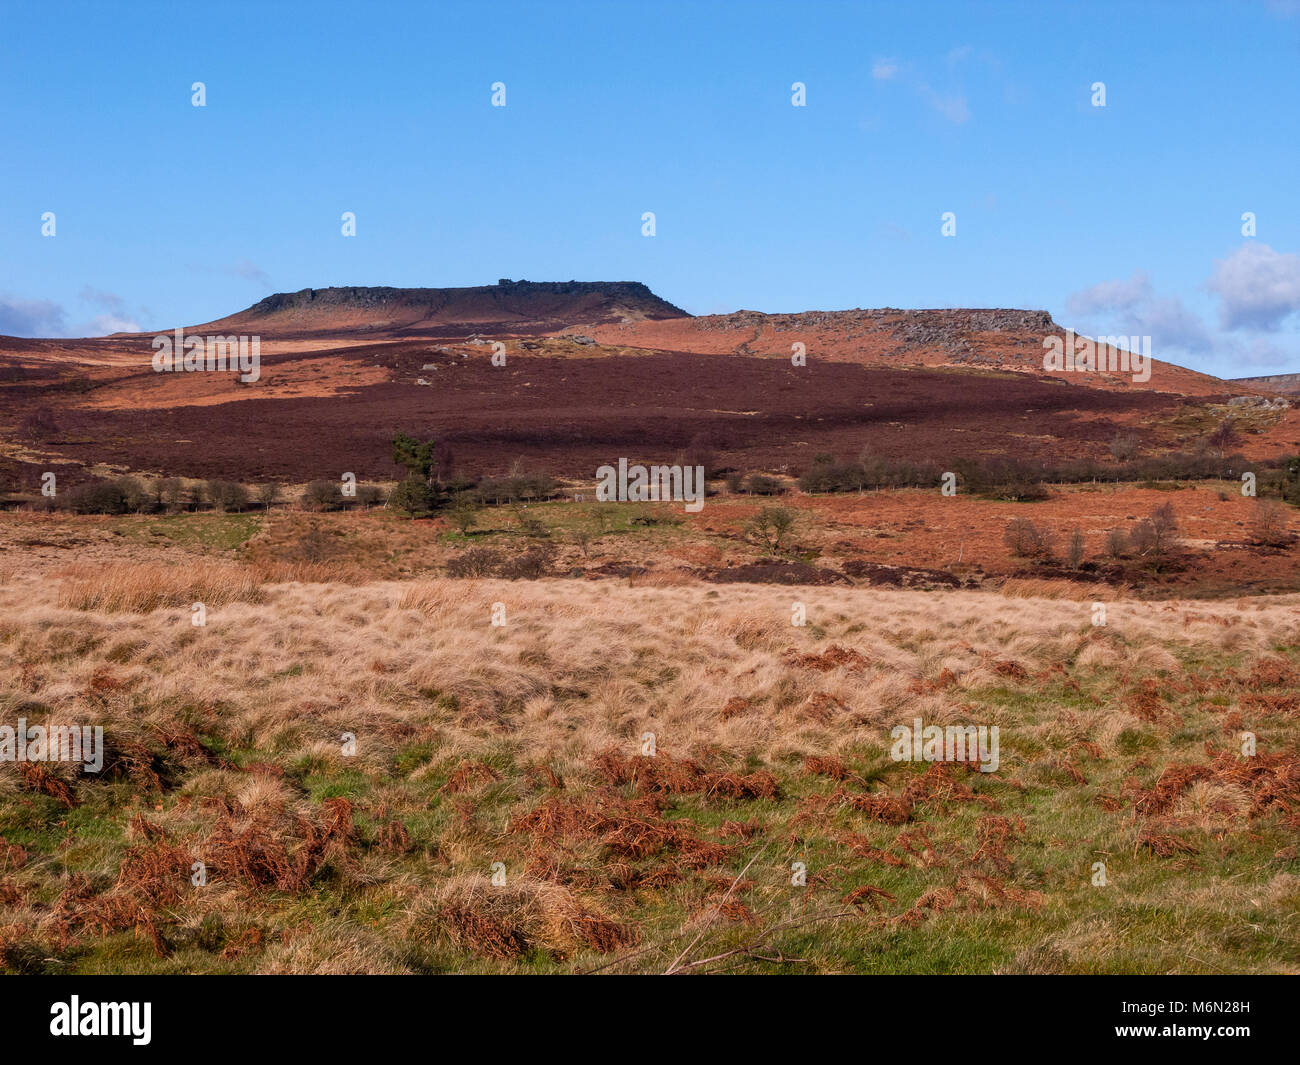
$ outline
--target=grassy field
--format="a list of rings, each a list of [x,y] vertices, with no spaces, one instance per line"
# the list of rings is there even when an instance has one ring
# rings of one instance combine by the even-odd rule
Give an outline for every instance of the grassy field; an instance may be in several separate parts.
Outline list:
[[[1300,596],[1208,602],[1110,599],[1104,627],[1087,599],[1019,597],[1002,592],[581,581],[423,580],[311,583],[194,548],[244,537],[241,525],[205,532],[152,520],[170,540],[191,540],[188,562],[112,562],[58,571],[0,573],[0,720],[103,725],[108,756],[97,776],[57,764],[0,767],[0,967],[15,972],[1009,972],[1300,972]],[[999,768],[891,759],[891,729],[920,717],[927,724],[999,727]],[[206,625],[192,625],[192,602],[206,604]]]

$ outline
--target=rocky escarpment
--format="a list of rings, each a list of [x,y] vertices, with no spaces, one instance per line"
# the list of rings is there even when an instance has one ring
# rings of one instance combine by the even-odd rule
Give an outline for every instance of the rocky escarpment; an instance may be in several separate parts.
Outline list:
[[[1283,374],[1229,379],[1229,383],[1271,392],[1283,393],[1289,395],[1300,395],[1300,373]]]
[[[238,326],[305,331],[390,331],[417,330],[427,326],[527,324],[533,326],[636,321],[690,317],[686,312],[656,295],[641,282],[536,282],[503,279],[494,285],[454,288],[409,288],[345,286],[272,294],[242,312],[209,324],[231,328]]]
[[[1044,336],[1063,333],[1047,311],[1016,309],[943,309],[909,310],[882,308],[839,311],[812,311],[790,314],[768,314],[745,310],[696,320],[705,328],[720,331],[772,331],[811,334],[833,332],[846,341],[887,338],[893,348],[888,354],[904,355],[920,350],[948,352],[954,361],[988,361],[982,353],[985,346],[983,334],[1000,334],[1013,344],[1037,347]]]

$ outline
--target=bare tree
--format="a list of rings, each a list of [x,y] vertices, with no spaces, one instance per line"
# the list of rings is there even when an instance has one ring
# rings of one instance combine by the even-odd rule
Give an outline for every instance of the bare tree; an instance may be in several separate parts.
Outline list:
[[[1289,525],[1289,514],[1287,508],[1281,504],[1271,501],[1259,501],[1255,507],[1250,527],[1253,540],[1259,544],[1270,547],[1280,547],[1290,542]]]
[[[1070,533],[1066,551],[1066,557],[1070,568],[1077,570],[1081,566],[1085,556],[1086,544],[1084,535],[1081,529],[1076,527]]]

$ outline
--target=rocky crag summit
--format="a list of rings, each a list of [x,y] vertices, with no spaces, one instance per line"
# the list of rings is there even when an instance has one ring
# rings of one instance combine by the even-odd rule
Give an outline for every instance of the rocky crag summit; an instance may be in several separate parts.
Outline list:
[[[685,311],[663,300],[641,282],[536,282],[502,279],[495,285],[454,288],[336,287],[273,294],[243,311],[198,328],[245,329],[293,333],[422,331],[443,326],[504,326],[546,330],[574,322],[619,323],[690,317]]]

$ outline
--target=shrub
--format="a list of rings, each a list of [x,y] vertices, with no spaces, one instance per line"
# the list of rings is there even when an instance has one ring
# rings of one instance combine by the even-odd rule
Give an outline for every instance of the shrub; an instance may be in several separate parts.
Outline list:
[[[1212,431],[1206,439],[1209,446],[1220,455],[1224,455],[1227,449],[1241,442],[1241,435],[1236,426],[1235,419],[1230,415]]]
[[[860,464],[835,462],[833,456],[821,454],[815,457],[813,464],[798,480],[799,488],[806,492],[827,492],[859,490],[866,486],[868,479],[867,470]]]
[[[160,480],[157,485],[158,496],[163,505],[170,511],[178,511],[185,508],[193,502],[192,494],[179,477],[167,477]]]
[[[472,548],[449,560],[446,566],[447,576],[454,578],[478,578],[491,576],[501,564],[502,559],[499,552],[486,548]]]
[[[1129,549],[1129,538],[1125,531],[1119,528],[1114,528],[1107,531],[1105,542],[1105,552],[1111,559],[1120,559]]]
[[[764,506],[745,526],[746,534],[770,551],[779,551],[783,549],[786,540],[793,529],[795,522],[795,513],[788,508],[780,506]]]
[[[1300,456],[1296,456],[1287,460],[1284,464],[1281,481],[1280,494],[1284,502],[1300,506]]]
[[[1140,556],[1145,556],[1152,551],[1157,538],[1154,526],[1149,519],[1144,518],[1137,522],[1129,533],[1128,540],[1130,546],[1134,553]]]
[[[1071,569],[1079,569],[1085,557],[1086,544],[1083,532],[1077,527],[1071,531],[1066,550],[1066,560]]]
[[[1015,557],[1044,558],[1050,557],[1052,550],[1051,538],[1048,531],[1039,527],[1031,520],[1024,518],[1014,518],[1008,524],[1004,532],[1004,542]]]
[[[773,477],[759,473],[751,473],[745,481],[745,491],[750,494],[771,496],[779,494],[785,490],[780,481]]]
[[[839,461],[827,453],[820,453],[814,457],[813,464],[799,479],[799,487],[806,492],[860,491],[868,488],[931,487],[938,483],[942,470],[932,461],[891,460],[872,456],[867,448],[863,448],[858,462]]]
[[[1285,507],[1279,504],[1267,501],[1260,501],[1256,505],[1250,526],[1252,537],[1255,543],[1270,547],[1281,547],[1291,540],[1288,528],[1289,516]]]
[[[1116,462],[1129,462],[1136,458],[1140,449],[1140,441],[1134,434],[1115,434],[1110,444],[1110,452]]]
[[[241,510],[247,507],[249,502],[248,492],[242,484],[221,480],[210,480],[205,483],[203,493],[205,498],[218,510],[224,512]]]
[[[591,543],[595,537],[595,533],[592,528],[585,526],[577,526],[572,531],[571,536],[574,543],[579,549],[584,559],[589,557],[589,551]]]
[[[687,446],[684,456],[684,463],[691,466],[700,466],[704,468],[706,481],[714,473],[716,466],[716,447],[712,436],[707,432],[700,432],[693,436]]]
[[[389,496],[388,503],[391,508],[413,517],[428,515],[434,510],[437,502],[437,495],[427,482],[416,474],[406,478],[395,487]]]
[[[480,481],[476,490],[479,497],[483,502],[510,503],[547,499],[554,495],[556,490],[556,482],[547,474],[523,474],[517,465],[510,475],[503,478],[485,478]]]
[[[449,517],[462,535],[468,535],[469,531],[478,523],[478,509],[475,505],[473,498],[470,494],[462,492],[454,498],[447,511]]]
[[[550,573],[554,557],[553,549],[548,546],[534,546],[520,555],[512,557],[500,566],[498,575],[510,580],[527,579],[536,579],[546,576]]]
[[[306,487],[302,496],[304,505],[319,510],[327,510],[336,509],[342,506],[344,501],[340,484],[334,481],[321,479],[310,482]]]
[[[120,477],[114,479],[87,483],[70,490],[59,497],[59,504],[75,513],[88,514],[114,514],[139,513],[154,509],[155,497],[134,477]]]

